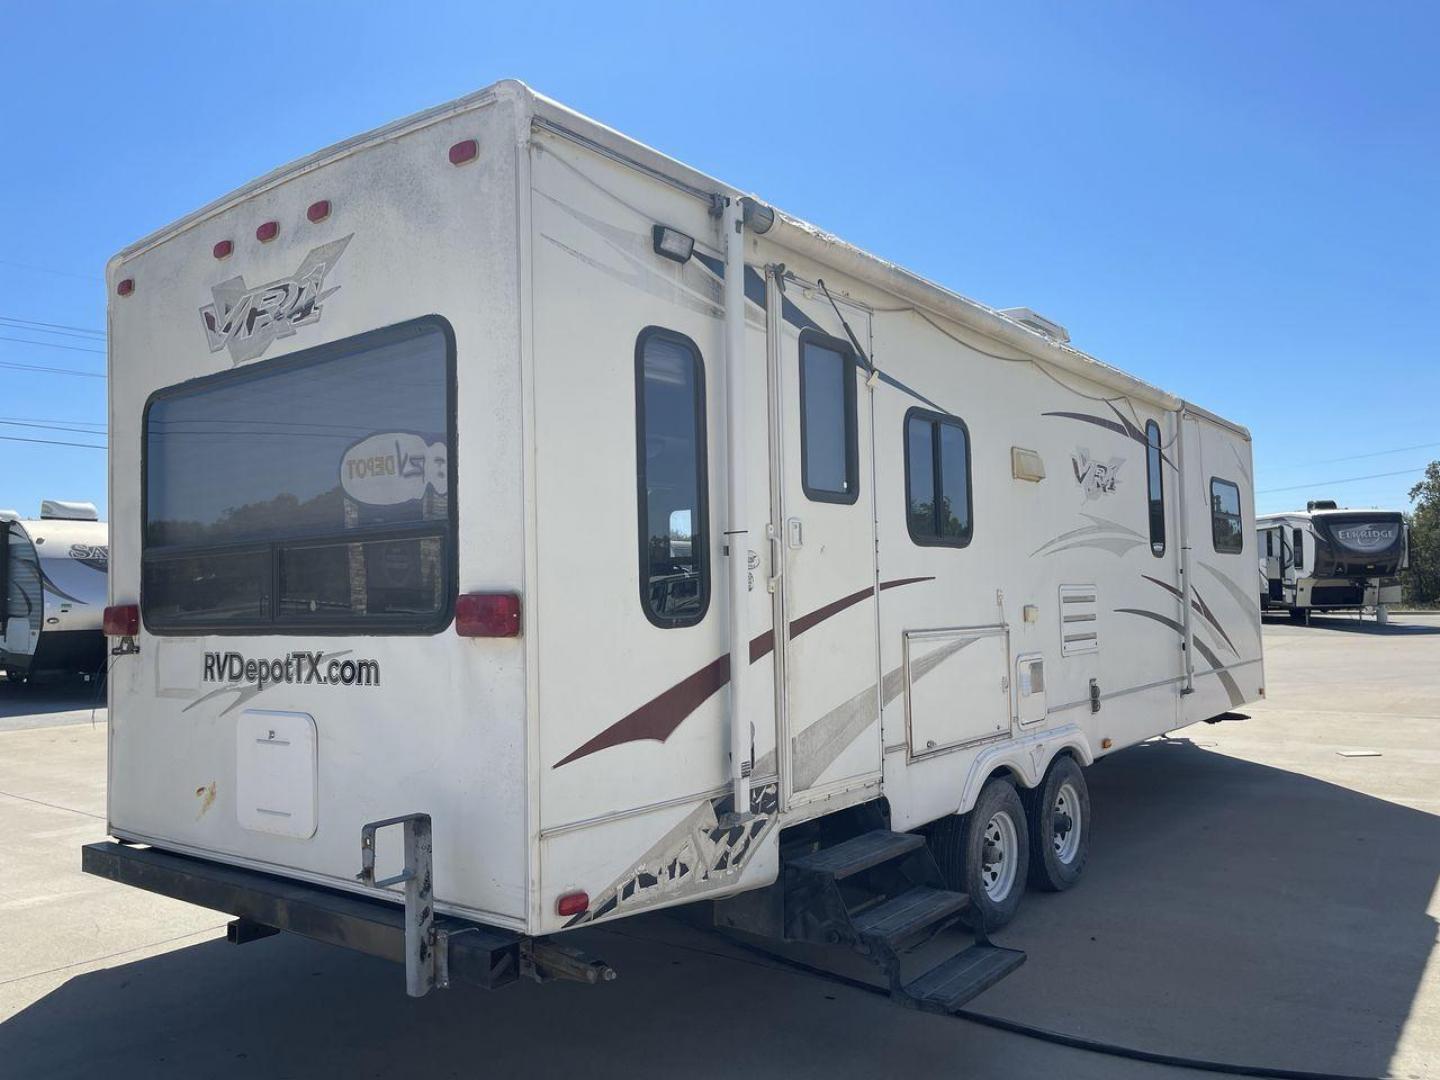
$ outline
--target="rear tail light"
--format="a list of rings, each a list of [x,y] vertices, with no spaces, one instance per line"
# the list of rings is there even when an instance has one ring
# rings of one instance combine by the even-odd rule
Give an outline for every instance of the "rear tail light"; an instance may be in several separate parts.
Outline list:
[[[567,917],[582,914],[588,910],[589,904],[589,898],[587,893],[583,891],[578,891],[560,896],[556,903],[556,911],[558,916]]]
[[[279,225],[278,221],[271,220],[263,223],[256,229],[256,238],[262,242],[268,242],[274,239],[278,235],[279,229]]]
[[[132,294],[134,290],[134,283],[133,279],[128,278],[122,280],[117,284],[116,291],[119,296],[126,297]]]
[[[307,210],[307,217],[310,222],[317,223],[327,218],[331,212],[331,203],[327,200],[321,200],[311,204]]]
[[[140,627],[140,615],[138,605],[130,604],[126,605],[107,606],[103,613],[103,631],[106,636],[121,637],[138,635]]]
[[[217,259],[223,259],[229,257],[233,251],[233,241],[227,239],[219,241],[213,246],[212,251],[213,256]]]
[[[456,632],[461,636],[472,637],[515,637],[521,634],[521,605],[519,595],[511,593],[472,593],[457,597],[455,611]]]

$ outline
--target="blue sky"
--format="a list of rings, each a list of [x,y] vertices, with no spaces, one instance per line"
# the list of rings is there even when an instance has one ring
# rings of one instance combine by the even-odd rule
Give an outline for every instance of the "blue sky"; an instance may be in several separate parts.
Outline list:
[[[1067,325],[1079,347],[1252,428],[1261,512],[1329,495],[1348,505],[1399,505],[1426,462],[1440,456],[1440,214],[1440,70],[1433,53],[1440,12],[1434,5],[1309,3],[752,4],[724,22],[722,6],[680,3],[582,5],[164,4],[126,4],[4,5],[0,51],[0,340],[0,362],[102,373],[103,288],[103,262],[125,244],[278,165],[340,139],[510,76],[961,292],[999,306],[1028,305]],[[100,443],[105,413],[103,379],[0,367],[0,504],[34,512],[42,496],[106,501],[103,451],[12,440]]]

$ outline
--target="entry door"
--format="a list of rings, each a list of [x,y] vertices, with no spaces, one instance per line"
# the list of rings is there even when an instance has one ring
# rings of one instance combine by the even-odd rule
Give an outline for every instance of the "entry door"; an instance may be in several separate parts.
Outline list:
[[[1282,579],[1283,569],[1287,561],[1284,556],[1284,530],[1278,527],[1264,529],[1262,542],[1264,546],[1263,550],[1265,585],[1266,593],[1273,599],[1279,599],[1274,594]]]
[[[871,402],[863,368],[849,342],[806,329],[798,334],[782,323],[775,384],[780,408],[779,441],[780,527],[775,541],[785,560],[780,596],[785,699],[779,744],[782,799],[786,806],[879,780],[881,760]],[[859,312],[846,314],[862,343],[868,335],[868,320]]]

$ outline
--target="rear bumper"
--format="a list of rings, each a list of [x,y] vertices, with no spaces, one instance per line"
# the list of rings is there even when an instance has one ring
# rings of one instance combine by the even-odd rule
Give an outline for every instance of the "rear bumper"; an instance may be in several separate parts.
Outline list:
[[[401,963],[405,960],[405,916],[400,905],[152,848],[141,848],[113,842],[98,842],[82,848],[82,871],[107,879],[233,915],[250,922]],[[449,978],[492,989],[516,980],[520,973],[520,934],[449,916],[436,916],[437,940],[445,942]]]

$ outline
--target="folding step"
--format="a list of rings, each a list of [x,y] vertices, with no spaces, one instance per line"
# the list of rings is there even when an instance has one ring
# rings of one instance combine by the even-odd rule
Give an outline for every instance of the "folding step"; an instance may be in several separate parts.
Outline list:
[[[852,923],[859,938],[872,944],[882,944],[890,949],[926,930],[941,928],[967,905],[969,899],[965,894],[924,886],[917,886],[872,908],[852,914]]]
[[[926,842],[925,837],[911,833],[899,833],[883,830],[876,830],[858,836],[834,846],[788,860],[787,866],[806,872],[824,875],[837,880],[844,879],[923,847]]]
[[[970,1000],[1016,970],[1025,960],[1025,952],[977,942],[905,985],[897,997],[906,1004],[928,1011],[946,1013],[955,1012]]]

